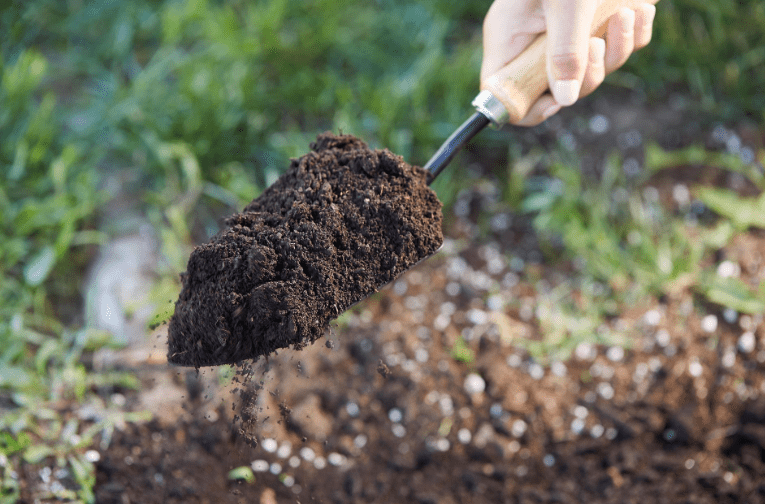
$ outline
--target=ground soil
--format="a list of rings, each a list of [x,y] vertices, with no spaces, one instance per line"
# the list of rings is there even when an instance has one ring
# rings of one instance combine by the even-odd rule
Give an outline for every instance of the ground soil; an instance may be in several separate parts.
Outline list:
[[[540,339],[537,296],[576,275],[573,262],[542,254],[528,217],[509,212],[498,199],[503,179],[491,175],[501,163],[494,158],[488,166],[471,165],[473,179],[447,216],[447,237],[441,251],[341,317],[325,338],[298,351],[283,350],[240,371],[234,381],[219,376],[220,367],[185,371],[147,357],[119,360],[143,381],[140,391],[103,390],[104,401],[124,403],[124,409],[153,412],[152,422],[117,424],[110,445],[101,447],[95,489],[98,503],[439,503],[765,503],[765,325],[761,314],[743,315],[707,303],[682,285],[665,295],[643,299],[609,319],[607,328],[628,335],[626,347],[581,344],[569,359],[542,365],[521,348],[523,341]],[[626,159],[639,158],[643,142],[653,138],[669,149],[696,141],[722,151],[734,136],[756,151],[764,146],[765,134],[747,129],[702,127],[663,106],[652,111],[618,98],[610,106],[598,98],[584,117],[568,116],[526,133],[525,153],[536,145],[573,144],[593,172],[616,145]],[[715,264],[726,260],[739,266],[741,280],[753,287],[765,281],[765,232],[751,229],[705,260]],[[649,181],[663,198],[689,179],[733,188],[741,181],[713,167],[695,165],[664,172]],[[33,502],[42,492],[38,466],[24,465],[22,502]],[[254,481],[231,479],[228,472],[241,466],[253,469]],[[157,333],[156,347],[164,353],[164,334]],[[606,132],[596,123],[605,117],[612,127]],[[456,352],[460,341],[473,355]]]
[[[452,253],[445,252],[410,271],[346,318],[344,327],[332,330],[333,349],[319,343],[258,362],[252,372],[257,395],[240,398],[240,383],[219,388],[210,369],[178,380],[189,387],[184,412],[170,421],[128,426],[116,435],[98,465],[98,502],[283,502],[361,503],[589,502],[598,503],[649,502],[679,503],[765,502],[765,350],[762,317],[740,316],[732,324],[721,320],[714,333],[702,328],[703,313],[685,296],[647,303],[619,319],[634,328],[632,350],[598,346],[578,348],[573,358],[544,368],[513,344],[486,311],[475,275],[484,270],[489,244]],[[231,420],[244,404],[257,408],[257,446],[251,446],[231,428]],[[515,333],[539,334],[533,323],[511,309],[504,312]],[[460,335],[476,353],[471,363],[456,361],[451,350]],[[241,466],[256,468],[254,483],[228,480],[228,470]],[[755,349],[742,348],[738,340],[745,331],[754,331]],[[765,251],[765,234],[752,234],[761,262]],[[444,330],[435,330],[437,317],[449,313],[450,322]],[[521,297],[531,286],[522,280],[511,289]],[[470,384],[478,373],[486,386]],[[500,282],[507,271],[490,275]]]
[[[427,173],[419,167],[413,167],[388,150],[370,150],[364,142],[352,136],[324,133],[311,146],[311,152],[293,161],[287,172],[241,212],[227,219],[227,228],[193,251],[182,279],[182,289],[169,325],[168,359],[171,363],[195,367],[233,363],[266,355],[283,348],[299,349],[321,337],[332,319],[438,249],[443,242],[441,204],[427,184]]]

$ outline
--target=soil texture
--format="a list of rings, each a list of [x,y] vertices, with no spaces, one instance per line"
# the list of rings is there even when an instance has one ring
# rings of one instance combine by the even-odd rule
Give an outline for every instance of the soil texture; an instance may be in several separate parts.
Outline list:
[[[227,228],[193,251],[182,279],[182,289],[169,325],[168,360],[174,364],[197,367],[233,363],[268,355],[281,348],[300,349],[324,335],[330,321],[439,248],[443,242],[441,204],[427,184],[427,172],[408,164],[400,157],[387,150],[373,150],[354,136],[325,133],[318,136],[309,153],[292,161],[289,170],[240,213],[226,219]]]

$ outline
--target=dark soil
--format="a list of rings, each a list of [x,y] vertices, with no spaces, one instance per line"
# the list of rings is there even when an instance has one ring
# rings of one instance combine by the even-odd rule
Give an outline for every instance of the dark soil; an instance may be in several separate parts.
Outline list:
[[[187,405],[187,412],[170,423],[130,425],[115,434],[109,449],[102,452],[96,487],[98,503],[258,502],[263,503],[603,503],[765,503],[765,379],[765,350],[762,317],[743,317],[734,324],[722,323],[713,336],[701,329],[700,312],[685,313],[685,300],[674,299],[641,307],[621,318],[637,329],[633,350],[622,353],[595,346],[539,373],[535,361],[496,332],[492,325],[471,323],[469,313],[480,306],[466,291],[473,288],[468,278],[457,278],[449,272],[456,259],[479,269],[477,248],[452,257],[441,256],[420,265],[351,314],[346,327],[338,330],[336,349],[314,344],[299,352],[285,352],[256,366],[253,383],[264,388],[256,399],[246,398],[261,414],[253,427],[261,443],[253,448],[231,431],[231,389],[217,390],[209,376],[205,394]],[[473,363],[457,363],[449,353],[455,339],[467,334],[476,353]],[[735,349],[744,327],[754,330],[758,343],[751,353]],[[227,472],[238,466],[254,467],[255,482],[231,481]],[[451,324],[443,331],[433,330],[436,318],[454,305]],[[475,372],[485,379],[485,390],[468,390],[464,381]],[[534,327],[509,309],[506,318],[517,329]],[[657,326],[646,322],[645,311],[658,310],[661,316]],[[445,293],[448,283],[458,282],[463,290],[455,296]],[[531,286],[522,281],[512,289],[520,294]],[[730,352],[736,357],[721,365],[720,355]],[[758,248],[765,248],[765,238],[759,237]],[[387,371],[380,376],[380,358]]]
[[[352,136],[324,133],[311,146],[311,152],[292,162],[289,170],[240,213],[227,219],[227,228],[209,242],[194,249],[182,279],[182,289],[169,325],[168,360],[174,364],[197,367],[233,363],[270,354],[281,348],[300,349],[323,335],[331,320],[439,248],[443,241],[441,204],[427,184],[426,171],[406,164],[403,159],[387,150],[370,150],[364,142]]]
[[[520,347],[541,339],[541,312],[558,286],[576,274],[572,261],[542,255],[529,217],[503,209],[497,194],[505,179],[485,177],[489,168],[506,165],[492,162],[457,198],[441,253],[413,268],[377,294],[349,310],[327,334],[326,342],[260,359],[247,369],[241,365],[233,383],[220,379],[220,369],[182,372],[163,363],[120,361],[141,379],[140,391],[103,390],[103,401],[133,411],[151,410],[156,420],[146,423],[115,422],[111,442],[95,443],[99,453],[95,491],[97,503],[415,503],[419,504],[496,503],[765,503],[765,322],[762,314],[740,314],[706,302],[683,284],[658,297],[647,296],[622,309],[597,329],[624,335],[626,347],[579,344],[570,359],[544,366]],[[531,132],[527,149],[559,141],[580,146],[593,173],[616,145],[626,156],[635,156],[652,131],[690,131],[681,142],[714,142],[708,148],[722,149],[721,141],[740,138],[756,152],[765,147],[765,137],[719,127],[705,131],[665,108],[649,110],[615,99],[609,107],[596,104],[592,113],[606,115],[612,128],[598,134],[585,119],[551,121]],[[710,269],[728,260],[750,287],[765,283],[765,232],[751,228],[706,259]],[[662,198],[690,180],[736,189],[737,177],[721,176],[719,168],[697,165],[661,173],[648,182]],[[39,464],[21,464],[21,503],[50,502],[50,477],[57,474],[54,456]],[[231,469],[252,468],[254,481],[231,480]],[[454,351],[458,342],[473,353],[459,361]],[[660,140],[666,148],[680,141],[675,136]],[[92,406],[71,404],[73,414]]]

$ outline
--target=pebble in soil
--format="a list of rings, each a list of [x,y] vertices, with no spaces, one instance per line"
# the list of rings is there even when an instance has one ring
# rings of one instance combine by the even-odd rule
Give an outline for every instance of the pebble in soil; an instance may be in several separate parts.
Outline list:
[[[293,161],[288,171],[241,212],[227,219],[228,227],[210,241],[194,249],[182,278],[182,289],[169,325],[168,359],[171,363],[195,367],[233,363],[270,354],[281,347],[300,349],[322,336],[332,319],[438,249],[443,242],[441,204],[427,184],[427,173],[387,150],[373,150],[352,135],[320,134],[309,153]]]

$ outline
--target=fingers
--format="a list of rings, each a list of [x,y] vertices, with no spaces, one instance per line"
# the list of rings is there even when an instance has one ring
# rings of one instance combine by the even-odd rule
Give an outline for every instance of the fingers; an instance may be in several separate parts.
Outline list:
[[[642,4],[635,9],[635,23],[634,34],[635,32],[634,46],[635,50],[640,49],[648,45],[652,37],[652,29],[656,11],[656,6],[649,4]]]
[[[586,96],[596,89],[603,81],[606,74],[605,65],[606,43],[602,38],[596,37],[592,37],[589,44],[588,67],[583,81],[580,98]]]
[[[547,67],[548,79],[552,93],[558,103],[564,107],[573,104],[579,96],[583,79],[587,67],[590,32],[597,3],[589,0],[547,0],[543,2],[547,25],[548,41],[547,52]]]
[[[528,113],[522,120],[516,124],[520,126],[535,126],[541,123],[545,120],[559,111],[561,106],[553,97],[551,94],[544,94],[531,106]]]
[[[605,68],[604,63],[606,47],[606,43],[602,38],[596,37],[592,37],[589,41],[588,61],[581,89],[580,97],[584,97],[596,89],[603,81],[605,77]],[[559,111],[561,106],[551,94],[545,94],[534,103],[525,117],[516,124],[520,126],[536,126]]]
[[[605,67],[607,75],[623,65],[635,49],[635,28],[636,14],[633,10],[626,8],[622,8],[609,19],[606,31],[606,44]]]
[[[483,23],[483,56],[481,68],[481,78],[482,82],[520,54],[534,39],[538,34],[546,30],[545,20],[541,8],[534,8],[530,3],[513,0],[495,0],[489,9]]]

